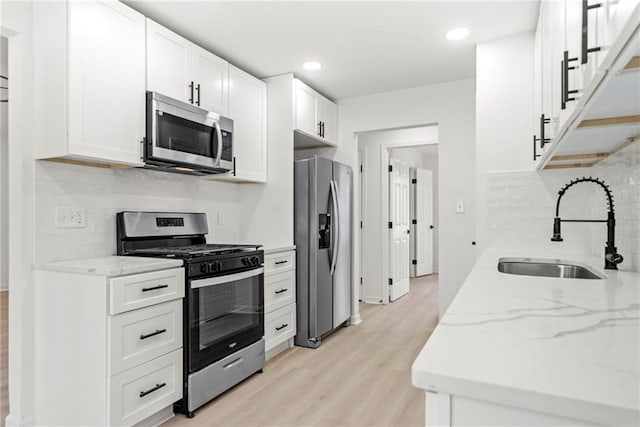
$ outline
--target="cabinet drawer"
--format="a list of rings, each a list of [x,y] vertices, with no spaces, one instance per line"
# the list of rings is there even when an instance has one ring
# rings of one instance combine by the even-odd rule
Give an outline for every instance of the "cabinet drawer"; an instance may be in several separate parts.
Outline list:
[[[264,264],[265,274],[275,271],[282,271],[295,268],[295,251],[287,251],[289,252],[284,252],[269,254],[265,255],[264,260]]]
[[[182,347],[182,298],[164,303],[116,315],[109,318],[109,332],[110,376],[114,375],[140,364]]]
[[[182,348],[173,352],[117,375],[110,380],[109,400],[109,418],[108,425],[132,425],[144,419],[176,401],[182,397]]]
[[[265,308],[265,313],[269,313],[273,311],[295,302],[295,289],[296,283],[295,270],[289,270],[265,275],[265,291],[264,298]]]
[[[280,309],[265,315],[265,350],[267,351],[294,336],[296,332],[296,304],[291,304]]]
[[[110,280],[110,314],[116,314],[184,297],[184,273],[183,268],[172,269],[154,272],[114,278]]]

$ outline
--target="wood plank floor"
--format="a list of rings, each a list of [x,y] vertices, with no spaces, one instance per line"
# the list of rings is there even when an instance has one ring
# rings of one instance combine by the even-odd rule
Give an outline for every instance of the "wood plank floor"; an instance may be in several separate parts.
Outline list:
[[[411,364],[437,324],[437,303],[438,297],[437,274],[411,280],[411,292],[399,300],[388,305],[360,304],[362,324],[342,329],[329,336],[317,350],[293,347],[266,362],[264,373],[255,375],[196,411],[196,415],[192,420],[178,414],[163,426],[280,426],[319,425],[342,426],[359,425],[424,425],[424,393],[411,386]]]
[[[0,426],[5,426],[5,419],[9,411],[8,388],[8,296],[9,292],[0,292]]]

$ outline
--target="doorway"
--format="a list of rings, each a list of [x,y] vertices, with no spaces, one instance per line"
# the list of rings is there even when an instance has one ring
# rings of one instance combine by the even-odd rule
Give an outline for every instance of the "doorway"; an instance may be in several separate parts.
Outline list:
[[[358,149],[358,159],[362,158],[364,172],[360,189],[361,217],[368,216],[361,229],[360,270],[363,283],[361,300],[366,303],[375,303],[386,304],[407,294],[410,288],[409,284],[412,261],[412,253],[410,249],[416,230],[412,226],[413,214],[410,208],[411,179],[410,175],[412,168],[433,168],[434,182],[434,191],[432,202],[434,212],[438,210],[437,191],[437,155],[438,129],[437,125],[427,125],[417,127],[357,133]],[[438,243],[436,234],[437,216],[434,216],[432,233],[434,237],[430,252],[434,255],[434,270],[437,271],[437,251]],[[418,149],[426,149],[426,157]],[[393,170],[399,173],[396,177]],[[394,184],[395,179],[400,181]],[[396,200],[395,204],[390,202]]]

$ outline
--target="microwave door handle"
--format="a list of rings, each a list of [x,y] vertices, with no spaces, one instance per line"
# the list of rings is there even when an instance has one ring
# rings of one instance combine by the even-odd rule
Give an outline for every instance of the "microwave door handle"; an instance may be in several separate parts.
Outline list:
[[[217,153],[215,161],[214,166],[219,167],[221,158],[223,144],[222,143],[222,134],[219,122],[215,121],[217,122],[214,122],[214,127],[216,131],[217,137]]]

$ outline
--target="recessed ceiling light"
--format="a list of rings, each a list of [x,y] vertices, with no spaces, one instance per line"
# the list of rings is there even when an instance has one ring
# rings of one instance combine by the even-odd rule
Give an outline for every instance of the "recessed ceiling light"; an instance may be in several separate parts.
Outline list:
[[[322,65],[318,62],[312,61],[308,62],[306,62],[303,64],[303,68],[307,70],[317,70],[321,69]]]
[[[451,30],[446,33],[445,37],[449,40],[455,41],[456,40],[461,40],[467,37],[470,31],[466,28],[457,28]]]

